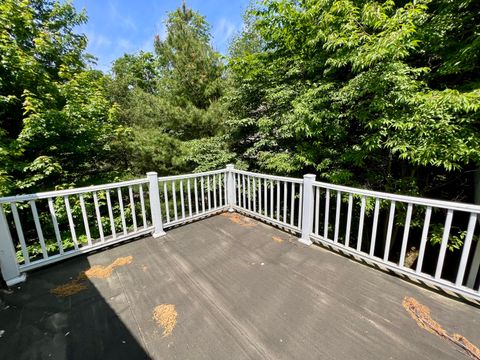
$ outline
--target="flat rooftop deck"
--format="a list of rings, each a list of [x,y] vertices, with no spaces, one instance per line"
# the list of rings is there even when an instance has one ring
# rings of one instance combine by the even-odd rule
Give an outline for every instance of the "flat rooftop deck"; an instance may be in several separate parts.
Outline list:
[[[220,215],[170,230],[164,238],[144,238],[96,253],[75,258],[29,274],[28,281],[4,297],[10,307],[0,313],[0,359],[263,359],[469,359],[449,342],[420,328],[401,305],[404,297],[410,295],[431,309],[432,317],[450,333],[460,333],[476,345],[480,345],[480,310],[476,307],[445,297],[316,246],[307,247],[296,242],[296,237],[251,219],[233,218]],[[109,277],[86,280],[87,289],[68,297],[58,297],[49,290],[76,277],[78,273],[94,265],[108,265],[118,258],[132,255],[133,261],[129,264],[115,268]],[[170,336],[163,336],[163,328],[153,320],[153,309],[160,304],[173,304],[177,313],[176,323]]]

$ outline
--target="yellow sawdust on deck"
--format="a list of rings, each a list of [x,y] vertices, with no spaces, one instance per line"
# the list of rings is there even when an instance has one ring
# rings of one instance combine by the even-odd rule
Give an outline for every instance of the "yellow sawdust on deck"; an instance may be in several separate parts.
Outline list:
[[[426,306],[420,303],[415,299],[411,297],[405,297],[402,304],[405,309],[420,327],[444,339],[449,341],[462,349],[467,355],[476,360],[480,360],[480,349],[473,344],[460,334],[449,335],[447,331],[437,322],[430,316],[430,309]]]
[[[108,266],[95,265],[88,269],[79,273],[76,279],[74,279],[64,284],[59,285],[54,288],[50,289],[50,293],[60,297],[65,297],[74,295],[82,291],[87,289],[86,280],[92,278],[106,278],[110,276],[115,268],[121,266],[129,264],[134,260],[132,256],[118,258]]]
[[[249,218],[236,213],[225,212],[225,213],[220,214],[225,217],[226,217],[232,222],[245,227],[254,227],[256,226],[255,222],[251,219]]]
[[[283,243],[284,240],[281,238],[276,236],[272,236],[272,240],[273,240],[278,243]]]
[[[170,336],[176,324],[177,320],[177,312],[175,308],[175,305],[171,304],[162,304],[155,307],[153,313],[153,319],[160,325],[164,328],[163,337]]]
[[[66,297],[74,295],[82,291],[87,289],[87,288],[86,284],[77,278],[70,281],[64,284],[58,286],[54,288],[50,289],[50,293],[60,297]]]
[[[133,256],[123,257],[117,258],[114,262],[107,266],[97,265],[92,266],[91,268],[81,273],[80,276],[87,278],[106,278],[111,276],[113,271],[116,267],[123,266],[129,264],[133,261]]]

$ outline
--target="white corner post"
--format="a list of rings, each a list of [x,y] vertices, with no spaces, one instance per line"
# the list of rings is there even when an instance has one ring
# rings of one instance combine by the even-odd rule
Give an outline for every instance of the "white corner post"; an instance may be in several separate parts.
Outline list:
[[[310,236],[313,227],[314,205],[314,192],[313,183],[315,180],[316,176],[312,174],[305,174],[303,182],[303,203],[302,210],[301,237],[298,241],[306,245],[311,245],[312,243]]]
[[[234,211],[235,199],[235,184],[233,171],[234,169],[234,165],[229,163],[226,167],[227,173],[227,195],[229,210],[228,208],[229,213]]]
[[[149,181],[149,196],[151,212],[152,222],[154,229],[152,235],[155,239],[166,234],[163,228],[161,213],[161,209],[159,192],[158,183],[158,176],[156,172],[148,172],[147,177]]]
[[[16,254],[13,242],[6,218],[3,207],[0,203],[0,264],[1,274],[7,285],[11,286],[19,283],[25,281],[26,277],[24,273],[20,273],[18,265],[16,258]]]

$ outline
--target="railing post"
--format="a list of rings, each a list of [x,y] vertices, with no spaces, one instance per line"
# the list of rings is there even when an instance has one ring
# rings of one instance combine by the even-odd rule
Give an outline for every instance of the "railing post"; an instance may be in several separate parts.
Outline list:
[[[229,208],[228,210],[229,212],[233,212],[234,211],[233,207],[235,204],[235,183],[233,174],[234,166],[233,164],[229,164],[226,166],[227,172],[227,196]]]
[[[310,234],[312,233],[314,210],[314,194],[313,183],[315,180],[316,176],[312,174],[305,174],[303,182],[303,195],[302,218],[302,222],[301,227],[302,233],[299,242],[307,245],[311,245]]]
[[[147,177],[149,181],[149,195],[151,212],[152,222],[154,229],[152,236],[156,238],[160,237],[166,234],[163,229],[160,200],[158,184],[158,177],[156,172],[148,172]]]
[[[20,273],[17,262],[16,257],[16,253],[6,218],[3,207],[0,203],[0,267],[3,278],[9,287],[10,286],[25,281],[26,277],[24,273]]]

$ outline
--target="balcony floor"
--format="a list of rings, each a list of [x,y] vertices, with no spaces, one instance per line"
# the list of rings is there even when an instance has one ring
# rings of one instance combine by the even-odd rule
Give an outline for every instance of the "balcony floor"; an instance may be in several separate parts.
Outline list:
[[[0,313],[0,359],[247,359],[469,359],[451,343],[420,328],[401,306],[404,296],[411,296],[431,309],[432,317],[450,333],[460,333],[476,345],[480,345],[480,309],[440,295],[341,256],[317,246],[307,247],[296,242],[296,237],[251,219],[235,222],[229,217],[220,215],[170,230],[164,238],[144,238],[102,251],[68,260],[30,274],[26,283],[14,288],[14,293],[3,296],[10,307]],[[69,297],[55,297],[49,290],[76,277],[79,272],[93,265],[107,265],[117,258],[132,255],[132,263],[115,269],[109,278],[89,280],[86,290]],[[153,310],[159,304],[174,304],[178,315],[176,324],[171,335],[162,337],[163,330],[153,319]]]

